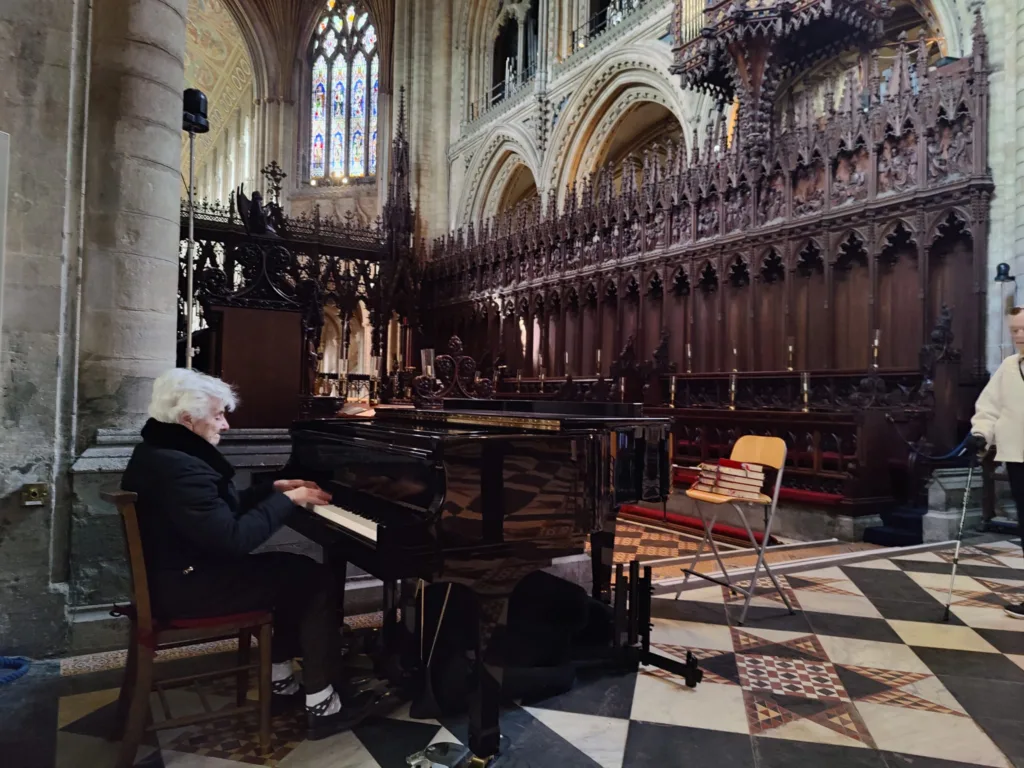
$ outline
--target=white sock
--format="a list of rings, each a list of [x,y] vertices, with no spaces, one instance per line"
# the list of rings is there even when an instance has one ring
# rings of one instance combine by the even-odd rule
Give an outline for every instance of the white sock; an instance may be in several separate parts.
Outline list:
[[[271,677],[272,681],[277,682],[285,680],[293,675],[292,661],[288,661],[272,663]]]
[[[329,699],[330,703],[327,709],[323,714],[328,715],[335,714],[341,710],[341,701],[331,685],[329,685],[320,691],[306,695],[306,707],[311,708]]]
[[[300,690],[299,684],[295,679],[291,661],[272,663],[272,682],[277,684],[272,692],[276,695],[291,696],[297,694]],[[279,685],[287,680],[287,685],[283,686]]]

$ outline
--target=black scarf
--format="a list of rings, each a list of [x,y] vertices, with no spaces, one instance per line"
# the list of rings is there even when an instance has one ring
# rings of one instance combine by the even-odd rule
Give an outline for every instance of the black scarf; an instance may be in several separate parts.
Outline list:
[[[231,479],[235,472],[234,468],[217,448],[206,440],[180,424],[172,424],[161,422],[151,418],[143,427],[141,435],[145,442],[155,447],[183,452],[205,462],[226,479]]]

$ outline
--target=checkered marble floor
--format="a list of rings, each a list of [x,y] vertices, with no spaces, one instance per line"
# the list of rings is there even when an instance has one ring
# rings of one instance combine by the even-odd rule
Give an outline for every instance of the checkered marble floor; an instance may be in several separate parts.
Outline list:
[[[964,548],[949,623],[941,622],[952,553],[945,551],[916,552],[801,571],[780,577],[796,612],[792,616],[761,582],[745,625],[738,624],[741,601],[715,585],[654,598],[655,650],[679,658],[692,649],[701,660],[706,679],[695,689],[687,689],[681,679],[653,668],[618,676],[584,676],[570,692],[547,700],[524,703],[503,713],[502,727],[512,746],[498,765],[510,768],[633,768],[702,767],[956,768],[960,766],[1024,767],[1024,622],[1005,616],[1002,604],[1024,600],[1024,559],[1017,541],[1000,541]],[[301,721],[291,716],[276,719],[272,753],[260,755],[252,724],[229,723],[162,733],[140,755],[140,765],[188,768],[230,768],[239,764],[315,768],[400,768],[409,754],[432,742],[467,739],[466,718],[414,722],[406,709],[322,742],[303,742]],[[14,765],[83,768],[110,764],[114,746],[101,739],[111,725],[117,678],[111,670],[90,684],[85,674],[55,705],[56,748],[50,762],[15,761]],[[198,705],[190,691],[174,691],[175,714]]]

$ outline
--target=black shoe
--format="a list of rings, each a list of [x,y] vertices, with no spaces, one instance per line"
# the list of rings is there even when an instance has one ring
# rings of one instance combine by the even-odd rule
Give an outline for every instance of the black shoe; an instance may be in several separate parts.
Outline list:
[[[304,704],[304,695],[301,687],[297,685],[296,678],[292,675],[283,680],[271,682],[271,714],[276,715],[293,711]],[[294,692],[288,694],[283,692],[294,687]]]
[[[1008,605],[1004,607],[1005,613],[1012,618],[1024,620],[1024,603],[1014,605]]]
[[[369,717],[386,715],[401,703],[400,699],[389,691],[366,691],[342,704],[341,710],[333,714],[322,714],[330,708],[333,697],[313,707],[306,706],[308,728],[307,739],[313,741],[323,739],[350,729],[360,724]]]

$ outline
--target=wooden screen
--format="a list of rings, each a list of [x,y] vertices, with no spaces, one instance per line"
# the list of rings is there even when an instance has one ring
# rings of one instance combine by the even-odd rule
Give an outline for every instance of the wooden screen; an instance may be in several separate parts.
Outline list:
[[[225,307],[214,310],[217,333],[218,376],[237,388],[240,400],[239,408],[228,418],[233,428],[261,428],[288,427],[297,418],[303,365],[301,316],[299,312]]]

